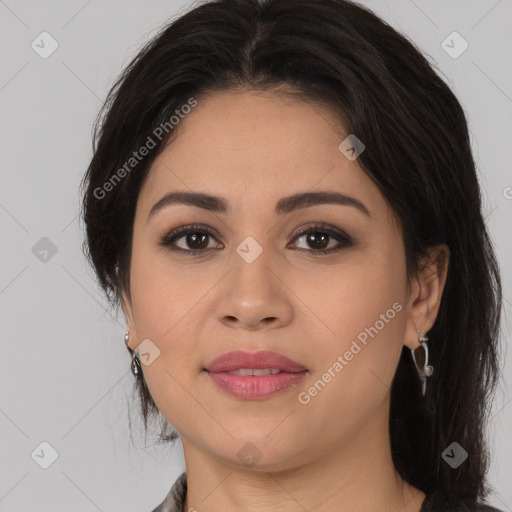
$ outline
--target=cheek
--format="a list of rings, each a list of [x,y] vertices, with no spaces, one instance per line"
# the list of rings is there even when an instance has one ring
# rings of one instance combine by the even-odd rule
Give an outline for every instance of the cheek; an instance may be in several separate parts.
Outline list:
[[[133,252],[132,259],[131,287],[133,312],[139,345],[144,340],[151,340],[150,348],[158,355],[153,358],[151,364],[143,366],[144,377],[153,398],[159,409],[164,410],[176,403],[179,397],[180,383],[185,381],[185,374],[194,348],[189,340],[194,340],[194,332],[193,307],[202,295],[197,287],[192,286],[189,280],[185,282],[181,273],[173,273],[172,278],[157,257],[146,254],[142,250]]]
[[[303,299],[308,317],[317,324],[318,335],[334,342],[328,345],[336,345],[336,339],[341,348],[367,329],[377,324],[377,328],[384,337],[393,337],[399,332],[403,319],[397,313],[405,308],[405,265],[397,251],[387,248],[356,252],[341,265],[332,266],[323,272],[317,272],[315,276],[299,277],[294,284],[294,292]]]
[[[152,247],[151,243],[156,246],[156,241],[142,240],[134,240],[134,248],[132,256],[131,288],[135,321],[137,326],[137,331],[139,339],[150,338],[161,343],[173,334],[177,323],[186,316],[191,307],[190,303],[198,296],[197,288],[191,285],[190,280],[186,278],[183,272],[171,271],[165,256],[165,249]]]
[[[305,285],[301,293],[309,289],[308,304],[313,304],[315,312],[322,321],[317,322],[324,342],[316,344],[316,373],[328,380],[326,372],[337,373],[332,387],[335,394],[342,394],[348,408],[358,406],[357,402],[366,394],[384,394],[390,386],[402,348],[405,325],[405,264],[400,245],[380,245],[378,249],[363,251],[344,266],[339,266],[335,272],[331,272],[332,280],[323,288]]]

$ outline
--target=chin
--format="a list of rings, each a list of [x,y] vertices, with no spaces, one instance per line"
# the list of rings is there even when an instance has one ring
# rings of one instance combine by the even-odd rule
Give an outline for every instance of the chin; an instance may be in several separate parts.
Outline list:
[[[303,454],[299,453],[296,448],[300,443],[294,443],[287,435],[287,442],[277,436],[269,437],[269,431],[268,424],[254,435],[248,432],[243,435],[237,436],[237,440],[230,440],[228,445],[224,449],[217,444],[211,449],[217,456],[223,459],[230,465],[235,466],[239,470],[244,467],[252,471],[282,471],[289,470],[296,466],[299,460],[303,458]]]

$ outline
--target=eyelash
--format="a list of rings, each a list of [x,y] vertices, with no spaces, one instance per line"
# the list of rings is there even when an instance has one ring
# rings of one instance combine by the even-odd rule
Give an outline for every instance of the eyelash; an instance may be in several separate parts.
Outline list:
[[[311,233],[319,233],[328,235],[343,244],[335,249],[321,250],[316,250],[298,249],[302,252],[307,252],[315,255],[335,253],[352,246],[353,242],[351,238],[340,230],[335,229],[323,224],[306,225],[299,229],[295,236],[294,240]],[[172,231],[161,239],[157,244],[175,252],[182,253],[193,256],[205,253],[212,249],[192,250],[188,250],[171,246],[175,241],[191,233],[198,234],[196,233],[207,234],[215,239],[215,233],[205,226],[199,225],[181,226]]]

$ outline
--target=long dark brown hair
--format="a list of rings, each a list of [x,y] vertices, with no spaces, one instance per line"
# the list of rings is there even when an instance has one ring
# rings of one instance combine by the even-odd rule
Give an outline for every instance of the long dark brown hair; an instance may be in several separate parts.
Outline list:
[[[422,398],[418,378],[408,348],[404,346],[391,390],[390,430],[393,461],[402,478],[427,493],[441,489],[470,500],[485,498],[491,490],[485,479],[489,463],[484,428],[488,417],[490,397],[500,379],[498,354],[502,297],[499,269],[483,217],[481,197],[464,111],[453,93],[413,43],[364,7],[345,0],[218,0],[201,3],[163,28],[135,57],[112,88],[95,125],[92,161],[83,179],[82,216],[86,230],[84,250],[111,305],[119,308],[121,289],[130,296],[129,277],[133,223],[138,194],[153,161],[169,139],[171,128],[160,139],[153,137],[156,147],[129,172],[119,173],[134,151],[147,143],[148,137],[193,97],[199,102],[203,94],[245,88],[269,91],[284,86],[305,98],[331,107],[348,133],[355,133],[367,147],[357,161],[378,187],[400,221],[405,246],[408,277],[412,279],[419,269],[419,262],[433,244],[446,243],[451,251],[449,270],[438,316],[428,335],[430,357],[436,373],[428,380],[427,395]],[[440,455],[454,440],[470,454],[467,460],[454,471]],[[148,415],[159,415],[143,377],[136,382],[146,429]],[[165,424],[159,437],[163,441],[175,439],[178,434]],[[116,174],[120,179],[104,186]]]

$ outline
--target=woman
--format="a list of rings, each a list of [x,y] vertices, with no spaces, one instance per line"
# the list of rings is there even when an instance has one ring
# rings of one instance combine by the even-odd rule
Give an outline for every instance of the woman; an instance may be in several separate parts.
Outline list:
[[[499,379],[498,351],[501,298],[499,269],[483,219],[480,194],[464,113],[453,93],[410,42],[365,8],[344,0],[217,0],[201,4],[169,25],[137,55],[112,89],[96,126],[94,156],[82,183],[87,255],[111,304],[123,307],[127,325],[126,339],[146,427],[148,415],[163,415],[162,441],[182,440],[186,469],[154,512],[189,511],[436,511],[497,510],[482,503],[491,490],[487,483],[488,453],[483,432],[491,394]]]

